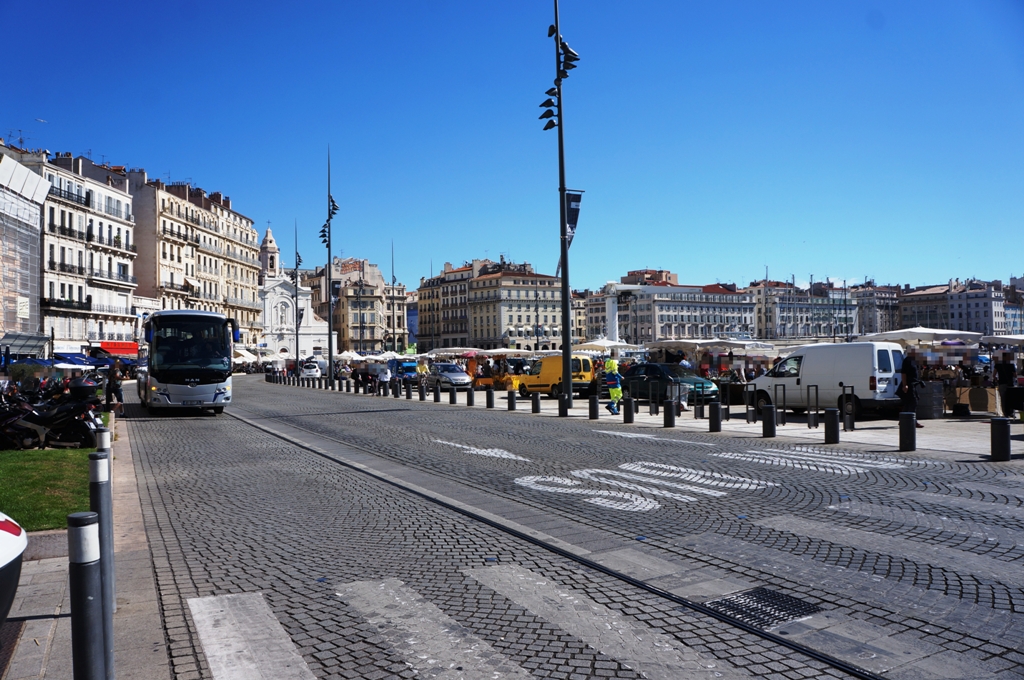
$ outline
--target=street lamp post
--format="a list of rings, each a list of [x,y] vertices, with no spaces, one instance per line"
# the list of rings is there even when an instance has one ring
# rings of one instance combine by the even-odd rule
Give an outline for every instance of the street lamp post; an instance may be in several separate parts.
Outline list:
[[[329,383],[333,385],[334,373],[333,350],[333,337],[334,329],[333,318],[334,301],[332,279],[332,271],[331,224],[338,208],[331,194],[330,163],[330,153],[328,153],[328,212],[327,219],[320,232],[322,243],[327,247],[326,292],[328,299],[328,353],[327,362]]]
[[[571,335],[568,340],[565,332],[571,313],[571,303],[568,254],[569,236],[567,226],[567,216],[564,150],[564,117],[562,87],[563,80],[568,77],[568,72],[576,67],[579,56],[562,38],[560,31],[558,0],[554,0],[554,24],[549,27],[548,36],[554,39],[556,72],[554,87],[546,91],[549,98],[542,103],[541,107],[546,109],[539,118],[548,120],[543,130],[557,128],[559,179],[561,294],[561,304],[562,378],[563,391],[566,396],[568,409],[572,407],[573,398],[571,361],[572,355]]]

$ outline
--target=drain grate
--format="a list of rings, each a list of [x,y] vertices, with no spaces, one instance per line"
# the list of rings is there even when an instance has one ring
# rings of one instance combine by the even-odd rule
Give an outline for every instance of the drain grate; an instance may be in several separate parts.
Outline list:
[[[780,624],[807,617],[822,610],[819,607],[786,594],[760,587],[707,602],[706,606],[767,631]]]

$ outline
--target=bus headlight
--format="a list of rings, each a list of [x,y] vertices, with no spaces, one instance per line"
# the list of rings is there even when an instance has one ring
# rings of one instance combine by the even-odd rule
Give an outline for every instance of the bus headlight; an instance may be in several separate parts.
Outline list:
[[[228,393],[230,390],[230,386],[220,386],[222,387],[218,387],[215,391],[215,395],[222,395]]]

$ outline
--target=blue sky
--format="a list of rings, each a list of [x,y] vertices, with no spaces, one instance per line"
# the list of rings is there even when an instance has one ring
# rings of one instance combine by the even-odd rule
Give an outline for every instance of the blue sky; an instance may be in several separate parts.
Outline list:
[[[1006,278],[1024,273],[1024,2],[724,2],[561,0],[561,33],[582,58],[564,88],[567,184],[586,191],[570,261],[573,288],[595,287],[639,267],[670,268],[686,283],[737,282],[769,277],[925,284],[957,277]],[[539,105],[554,76],[550,1],[379,1],[369,2],[72,3],[39,1],[4,4],[7,80],[0,110],[0,135],[21,129],[28,147],[78,153],[225,194],[264,231],[269,220],[283,251],[290,254],[296,220],[304,266],[327,260],[316,234],[325,217],[327,148],[331,148],[334,196],[341,208],[334,224],[335,255],[367,257],[388,272],[393,238],[397,277],[411,287],[444,263],[505,254],[552,274],[558,257],[557,145],[555,131],[543,132]]]

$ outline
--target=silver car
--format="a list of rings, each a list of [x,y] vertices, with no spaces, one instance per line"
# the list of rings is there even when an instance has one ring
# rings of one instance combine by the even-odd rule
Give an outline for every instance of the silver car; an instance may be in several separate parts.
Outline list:
[[[465,390],[472,389],[472,379],[461,367],[453,363],[433,363],[430,368],[428,374],[423,378],[426,388],[432,390],[435,384],[439,385],[441,390],[445,391],[453,387],[458,390]]]

